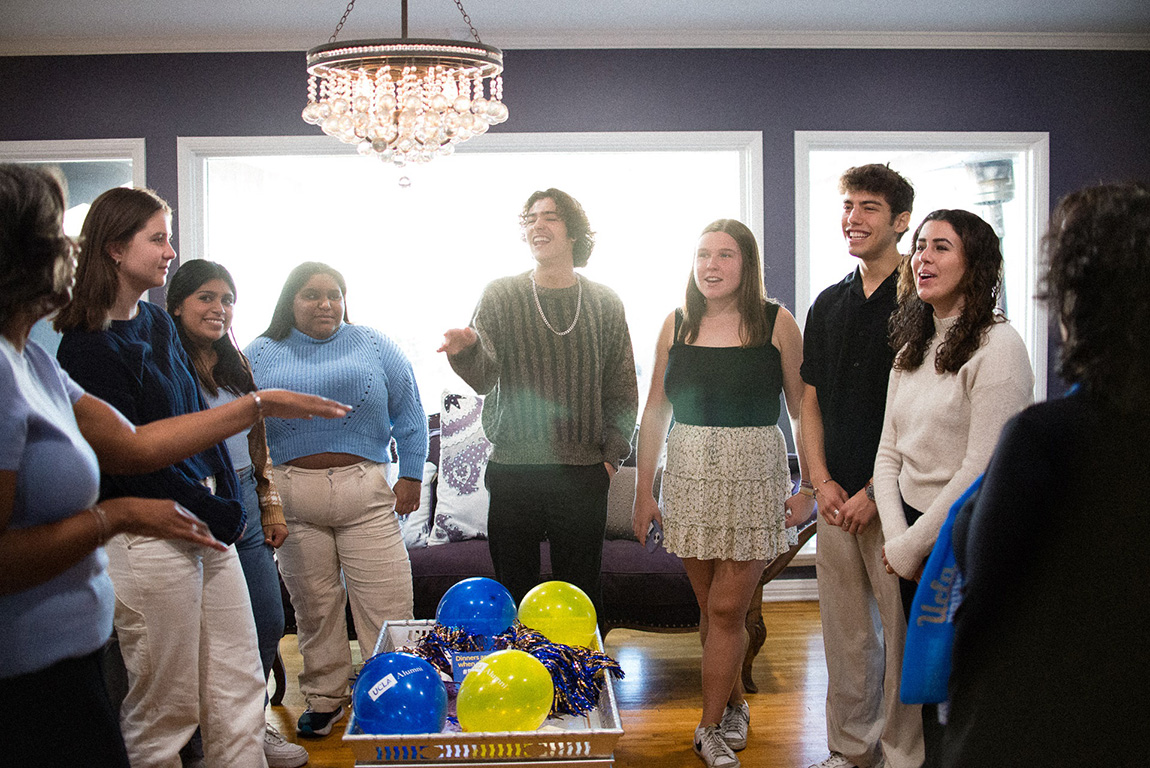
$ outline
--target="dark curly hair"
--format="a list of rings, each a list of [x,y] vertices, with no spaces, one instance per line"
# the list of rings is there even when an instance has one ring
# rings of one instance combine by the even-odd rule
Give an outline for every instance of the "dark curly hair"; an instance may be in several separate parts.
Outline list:
[[[1150,412],[1150,186],[1134,182],[1091,186],[1066,195],[1055,207],[1045,241],[1047,266],[1042,295],[1064,329],[1060,371],[1062,377],[1126,411]]]
[[[766,319],[765,308],[769,300],[766,296],[763,280],[763,270],[758,246],[753,232],[743,223],[734,219],[719,219],[706,226],[700,236],[713,232],[721,232],[731,236],[739,248],[742,258],[742,265],[737,301],[741,319],[740,335],[744,347],[762,346],[770,342],[771,327]],[[683,321],[679,331],[679,339],[688,345],[696,341],[707,302],[696,283],[693,266],[686,287]]]
[[[183,322],[176,312],[185,301],[209,281],[219,279],[227,284],[234,298],[237,294],[235,283],[229,271],[219,263],[202,259],[190,259],[181,265],[170,279],[166,299],[166,309],[175,322],[180,339],[192,360],[202,387],[210,396],[215,397],[221,388],[239,396],[256,389],[250,367],[239,349],[231,329],[224,336],[210,344],[216,353],[217,361],[211,369],[205,368],[203,358],[196,353],[196,345],[188,338]]]
[[[987,330],[1002,319],[997,307],[1000,290],[1003,261],[998,237],[991,226],[977,215],[961,209],[941,209],[929,213],[915,231],[911,246],[916,247],[922,227],[929,221],[945,221],[951,225],[961,242],[965,270],[959,285],[963,298],[963,306],[959,318],[949,330],[936,355],[935,368],[938,373],[956,373],[973,355],[983,342]],[[917,291],[909,253],[899,267],[898,290],[898,309],[890,319],[891,345],[896,351],[895,369],[914,370],[921,366],[935,333],[932,307],[920,300]]]
[[[276,304],[269,326],[261,335],[277,341],[287,338],[295,325],[294,303],[295,297],[313,276],[321,274],[329,275],[334,279],[345,299],[343,322],[350,323],[346,303],[347,285],[342,273],[325,263],[310,261],[300,264],[289,273]]]
[[[573,266],[582,268],[587,264],[595,243],[595,233],[591,230],[588,217],[579,202],[569,194],[555,188],[533,192],[524,205],[519,218],[520,226],[525,228],[527,216],[532,206],[541,199],[551,198],[554,202],[558,213],[564,223],[569,237],[574,238],[573,251]]]
[[[890,207],[892,224],[899,214],[912,211],[915,194],[913,187],[907,179],[887,165],[879,164],[868,164],[847,169],[839,178],[839,193],[844,194],[851,192],[866,192],[882,196]],[[896,241],[901,239],[905,231],[897,234]]]
[[[63,233],[62,227],[65,199],[61,178],[40,167],[14,164],[0,164],[0,327],[6,331],[17,316],[43,317],[68,301],[72,284],[72,263],[62,259],[76,247]]]

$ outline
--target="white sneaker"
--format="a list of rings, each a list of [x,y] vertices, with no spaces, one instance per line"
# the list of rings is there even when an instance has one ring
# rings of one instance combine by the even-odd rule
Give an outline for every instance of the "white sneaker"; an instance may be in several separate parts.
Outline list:
[[[309,757],[305,748],[299,745],[287,741],[277,729],[269,724],[265,726],[264,745],[264,752],[269,768],[300,768],[307,764]]]
[[[840,753],[832,751],[827,759],[815,764],[810,765],[808,768],[856,768],[852,762],[846,758]]]
[[[718,725],[697,726],[694,736],[694,750],[700,757],[708,768],[741,768],[741,763],[724,740]]]
[[[727,705],[719,725],[719,729],[722,737],[732,751],[742,751],[746,746],[749,723],[749,703],[744,699],[738,706]]]

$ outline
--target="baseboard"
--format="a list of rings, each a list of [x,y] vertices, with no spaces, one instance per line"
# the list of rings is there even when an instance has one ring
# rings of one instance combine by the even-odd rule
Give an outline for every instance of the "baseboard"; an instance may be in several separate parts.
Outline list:
[[[808,601],[818,601],[818,591],[817,580],[813,578],[803,579],[791,579],[777,578],[765,585],[763,591],[763,602]]]

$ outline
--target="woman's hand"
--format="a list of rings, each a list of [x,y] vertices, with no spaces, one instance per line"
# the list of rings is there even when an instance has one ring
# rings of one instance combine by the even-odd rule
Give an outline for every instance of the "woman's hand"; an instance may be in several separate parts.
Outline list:
[[[920,581],[924,571],[926,562],[925,559],[921,562],[911,578],[907,578],[897,573],[889,563],[886,556],[884,546],[882,553],[883,564],[887,572],[887,573],[895,575],[906,580],[911,580],[916,582]]]
[[[263,525],[263,529],[265,536],[265,543],[276,549],[282,545],[288,536],[288,529],[286,524]]]
[[[409,478],[399,478],[395,483],[392,489],[396,499],[394,512],[402,516],[408,515],[420,507],[421,483]]]
[[[648,493],[641,493],[636,496],[632,516],[633,531],[639,543],[645,543],[648,531],[652,521],[656,520],[662,525],[662,515],[657,503],[652,494]]]
[[[325,418],[341,418],[351,411],[352,407],[324,397],[281,389],[265,389],[258,392],[261,404],[260,411],[263,416],[287,419],[320,417]]]
[[[227,546],[211,535],[208,525],[179,504],[171,500],[130,497],[121,497],[100,502],[99,506],[106,514],[111,534],[128,533],[166,539],[180,539],[221,551],[227,550]]]
[[[808,521],[815,512],[815,501],[813,497],[800,493],[796,493],[786,500],[784,504],[785,514],[785,527],[788,528],[800,526]]]
[[[450,356],[456,355],[464,351],[477,343],[479,339],[478,335],[474,329],[470,327],[458,329],[450,329],[444,333],[444,342],[437,350],[437,352],[443,352]]]

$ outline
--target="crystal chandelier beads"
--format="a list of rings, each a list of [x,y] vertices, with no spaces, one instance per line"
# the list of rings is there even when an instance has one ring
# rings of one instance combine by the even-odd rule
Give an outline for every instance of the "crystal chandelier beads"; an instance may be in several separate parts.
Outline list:
[[[318,125],[325,133],[355,146],[361,154],[377,156],[400,167],[410,162],[421,163],[454,152],[455,146],[508,119],[508,109],[502,102],[502,54],[499,49],[476,42],[404,39],[350,41],[319,46],[308,51],[308,103],[301,115],[305,122]]]

